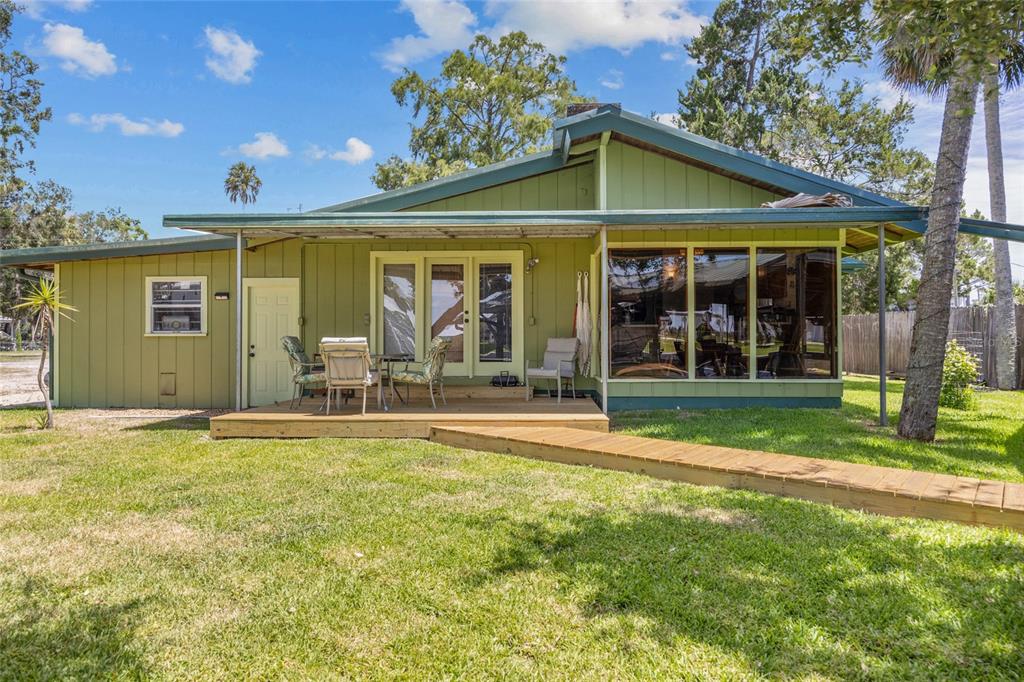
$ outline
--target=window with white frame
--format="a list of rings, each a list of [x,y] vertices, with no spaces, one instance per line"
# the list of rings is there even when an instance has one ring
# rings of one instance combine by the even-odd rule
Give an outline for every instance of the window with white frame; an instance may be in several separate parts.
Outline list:
[[[206,331],[206,278],[197,276],[181,277],[168,277],[146,277],[146,335],[204,335]]]

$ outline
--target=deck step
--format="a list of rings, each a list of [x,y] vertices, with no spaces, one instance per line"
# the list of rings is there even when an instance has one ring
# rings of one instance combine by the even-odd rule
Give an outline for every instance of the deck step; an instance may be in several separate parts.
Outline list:
[[[431,441],[461,448],[510,454],[570,464],[591,466],[650,475],[659,478],[697,484],[747,489],[894,516],[908,516],[1024,530],[1024,484],[996,481],[763,452],[604,433],[592,433],[556,426],[522,427],[433,424],[430,431]]]
[[[409,404],[397,404],[387,413],[376,407],[374,397],[368,406],[366,415],[361,414],[361,401],[353,401],[328,415],[318,411],[321,401],[307,399],[301,407],[290,410],[287,404],[262,407],[215,416],[210,421],[210,435],[214,438],[302,438],[325,437],[387,438],[429,438],[431,425],[471,426],[512,425],[531,427],[555,426],[592,431],[608,432],[609,419],[591,399],[565,400],[560,404],[549,398],[537,398],[533,400],[473,400],[449,398],[447,405],[439,404],[435,411],[425,399],[413,397]]]

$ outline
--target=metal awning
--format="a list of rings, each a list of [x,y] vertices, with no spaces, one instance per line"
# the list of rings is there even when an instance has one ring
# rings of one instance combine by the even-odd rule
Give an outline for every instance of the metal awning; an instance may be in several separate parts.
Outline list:
[[[915,237],[917,232],[900,224],[922,221],[927,209],[905,206],[872,206],[868,207],[778,209],[764,208],[553,211],[353,212],[314,212],[298,214],[222,214],[166,215],[163,226],[189,229],[218,234],[234,234],[241,230],[249,237],[272,236],[343,239],[408,238],[460,238],[588,237],[597,235],[602,227],[618,230],[635,230],[701,228],[732,229],[772,228],[779,229],[858,228],[873,232],[881,222],[896,236]]]

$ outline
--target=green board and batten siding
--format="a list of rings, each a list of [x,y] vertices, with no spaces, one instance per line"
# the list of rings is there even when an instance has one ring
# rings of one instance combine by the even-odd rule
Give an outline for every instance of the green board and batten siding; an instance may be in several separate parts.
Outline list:
[[[57,400],[62,407],[105,407],[110,406],[187,408],[230,407],[233,403],[234,369],[234,253],[230,251],[203,252],[62,263],[59,267],[60,286],[65,300],[78,310],[60,324],[57,354]],[[145,277],[158,276],[194,275],[207,277],[208,313],[207,335],[182,337],[145,336]],[[302,243],[294,240],[267,245],[245,255],[247,277],[300,277]],[[213,301],[213,292],[230,291],[229,301]],[[160,395],[168,392],[173,385],[173,395]]]
[[[207,252],[62,263],[58,272],[66,300],[79,309],[76,321],[59,325],[57,395],[60,406],[106,406],[200,408],[232,406],[234,379],[234,256],[232,251]],[[297,239],[267,244],[246,252],[245,277],[302,277],[302,340],[310,350],[323,335],[370,336],[370,251],[520,250],[541,262],[524,281],[525,354],[528,360],[539,362],[547,338],[571,335],[577,271],[589,269],[598,244],[596,238],[507,240],[455,239],[424,241],[387,240],[304,242]],[[647,150],[612,140],[606,151],[607,209],[658,208],[750,207],[778,197],[760,189]],[[584,157],[568,168],[412,207],[418,210],[585,210],[597,207],[595,162]],[[707,404],[769,397],[793,400],[839,397],[842,382],[692,381],[613,381],[608,385],[612,406],[651,406],[664,397],[707,398]],[[208,334],[200,337],[145,337],[145,277],[155,275],[205,275],[208,279]],[[692,229],[688,230],[609,231],[610,245],[651,246],[682,244],[748,245],[755,242],[785,245],[837,244],[839,230]],[[213,300],[215,291],[231,291],[230,301]],[[161,382],[166,389],[173,376],[174,395],[161,395]],[[596,387],[592,380],[580,380],[578,387]]]
[[[405,210],[426,211],[521,210],[587,210],[595,208],[594,197],[595,184],[593,162],[585,162],[560,170],[415,206]]]
[[[370,336],[370,251],[386,252],[517,250],[522,251],[525,259],[540,258],[540,265],[524,278],[525,357],[535,364],[540,361],[548,337],[571,336],[576,290],[576,272],[590,269],[594,241],[589,239],[533,239],[492,241],[456,239],[412,242],[386,240],[309,243],[304,248],[303,304],[306,323],[303,332],[304,344],[311,349],[322,336],[343,335]],[[486,381],[490,377],[477,377],[476,381]],[[591,385],[582,379],[577,385]]]

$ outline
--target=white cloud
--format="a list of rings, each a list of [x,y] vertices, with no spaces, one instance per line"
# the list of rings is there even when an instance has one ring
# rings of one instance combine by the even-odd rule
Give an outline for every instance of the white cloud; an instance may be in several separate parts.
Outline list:
[[[102,42],[89,40],[82,29],[65,24],[56,24],[46,23],[43,28],[44,34],[43,43],[49,55],[62,59],[61,67],[68,72],[91,77],[114,74],[118,70],[114,55],[110,53]]]
[[[329,155],[332,160],[343,161],[351,165],[360,164],[372,158],[374,151],[370,145],[356,137],[349,137],[346,142],[344,150],[335,151]]]
[[[476,18],[472,11],[458,0],[402,0],[402,9],[412,13],[414,21],[420,29],[421,35],[409,35],[392,39],[387,48],[379,56],[385,67],[392,71],[400,71],[403,67],[444,52],[467,47],[473,37]]]
[[[616,69],[611,69],[601,78],[600,83],[604,88],[612,90],[619,90],[624,86],[623,71]]]
[[[17,3],[22,7],[25,15],[36,20],[42,19],[47,8],[59,7],[71,12],[79,13],[85,11],[91,7],[93,0],[22,0]]]
[[[652,116],[657,122],[674,127],[679,127],[678,114],[674,113],[656,113]]]
[[[356,137],[351,137],[346,140],[345,149],[331,151],[314,144],[309,145],[305,151],[305,156],[309,159],[315,161],[326,159],[345,162],[351,165],[357,165],[369,160],[373,157],[374,151],[370,145]]]
[[[510,2],[506,0],[488,0],[486,14],[497,18],[495,33],[502,34],[515,30],[523,30],[534,40],[542,42],[548,49],[559,53],[596,47],[608,47],[623,51],[627,51],[647,42],[654,42],[675,45],[696,35],[705,19],[689,11],[686,2],[678,0],[618,0],[603,2]]]
[[[680,57],[679,53],[672,51],[665,51],[660,54],[660,60],[669,62],[673,61],[677,61]]]
[[[178,136],[184,132],[184,124],[177,122],[173,122],[168,119],[158,120],[146,118],[139,120],[133,120],[121,113],[93,114],[87,118],[77,113],[70,113],[67,118],[68,122],[74,125],[86,125],[92,132],[101,132],[109,125],[118,127],[122,135],[129,136],[156,136],[173,138]]]
[[[290,151],[284,141],[280,139],[272,132],[257,132],[253,141],[239,145],[237,151],[248,158],[265,159],[271,157],[286,157],[290,155]]]
[[[304,154],[307,159],[314,161],[322,160],[328,155],[328,151],[319,146],[314,144],[309,144],[304,153]]]
[[[551,51],[560,53],[597,47],[610,47],[623,52],[647,42],[679,45],[686,39],[695,36],[706,19],[689,11],[686,0],[611,0],[600,2],[571,2],[560,0],[543,2],[488,0],[484,12],[493,24],[477,28],[478,18],[461,0],[402,0],[402,9],[411,13],[421,33],[396,38],[378,55],[384,66],[393,71],[445,52],[469,46],[475,32],[498,36],[517,30],[525,31],[530,38],[541,42]]]
[[[244,39],[235,31],[207,26],[204,30],[206,45],[211,52],[206,58],[205,64],[216,77],[233,84],[245,84],[251,82],[252,72],[261,53],[252,42]]]

